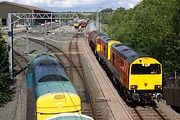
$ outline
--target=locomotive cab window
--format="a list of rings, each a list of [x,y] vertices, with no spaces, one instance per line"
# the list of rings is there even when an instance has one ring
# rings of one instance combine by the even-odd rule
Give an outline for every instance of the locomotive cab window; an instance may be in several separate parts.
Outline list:
[[[131,74],[161,74],[161,71],[160,64],[133,64],[131,70]]]
[[[49,75],[45,76],[39,79],[38,82],[42,82],[55,81],[70,81],[68,79],[62,76],[52,75]]]

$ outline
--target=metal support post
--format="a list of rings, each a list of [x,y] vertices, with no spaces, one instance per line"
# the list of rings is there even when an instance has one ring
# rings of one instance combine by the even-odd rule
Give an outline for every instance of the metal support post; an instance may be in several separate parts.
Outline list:
[[[51,32],[52,30],[52,11],[51,13]]]
[[[102,29],[101,26],[102,28],[101,23],[101,10],[99,13],[99,29],[101,33],[102,31]]]
[[[2,32],[2,19],[0,17],[0,32]]]
[[[9,68],[10,78],[13,79],[13,29],[12,20],[11,13],[8,13],[8,44],[9,58]]]
[[[59,37],[61,40],[61,26],[62,22],[61,24],[61,18],[59,18]]]
[[[47,21],[45,19],[45,31],[44,35],[45,45],[45,52],[47,47],[46,46],[46,41],[47,29]]]
[[[97,10],[96,17],[96,26],[99,31],[99,12]]]
[[[26,54],[29,54],[29,42],[30,42],[28,37],[29,35],[29,20],[25,20],[27,21],[23,24],[25,24],[26,32]]]
[[[30,44],[29,37],[29,30],[27,30],[26,35],[26,43],[27,41],[26,53],[29,54],[29,42]]]

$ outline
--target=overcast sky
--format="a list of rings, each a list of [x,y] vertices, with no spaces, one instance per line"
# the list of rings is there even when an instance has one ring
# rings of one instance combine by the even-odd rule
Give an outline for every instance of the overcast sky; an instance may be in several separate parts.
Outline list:
[[[46,9],[52,11],[60,12],[65,11],[79,11],[81,12],[86,11],[94,11],[101,10],[106,8],[110,8],[115,9],[121,7],[123,7],[127,9],[132,8],[136,5],[143,0],[6,0],[7,1],[15,2],[17,3],[29,5]],[[4,0],[0,0],[0,2],[3,1],[5,1]]]

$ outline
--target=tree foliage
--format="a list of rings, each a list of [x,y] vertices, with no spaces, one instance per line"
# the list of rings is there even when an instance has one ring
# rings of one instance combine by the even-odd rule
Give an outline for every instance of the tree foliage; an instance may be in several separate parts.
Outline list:
[[[180,56],[178,55],[180,52],[180,1],[178,0],[145,0],[140,3],[134,8],[129,10],[125,10],[124,8],[119,8],[111,13],[111,14],[106,15],[106,21],[105,23],[109,26],[107,27],[106,28],[106,32],[112,36],[112,37],[117,39],[121,41],[121,42],[130,46],[138,51],[142,53],[147,54],[159,60],[163,65],[164,71],[168,76],[173,76],[175,69],[179,74],[180,70]]]
[[[10,87],[10,86],[12,83],[11,81],[13,80],[10,80],[8,70],[9,72],[8,65],[8,56],[6,48],[4,44],[4,37],[3,39],[1,32],[0,34],[0,105],[1,105],[6,102],[12,99],[12,96],[11,96],[13,92],[13,91]]]

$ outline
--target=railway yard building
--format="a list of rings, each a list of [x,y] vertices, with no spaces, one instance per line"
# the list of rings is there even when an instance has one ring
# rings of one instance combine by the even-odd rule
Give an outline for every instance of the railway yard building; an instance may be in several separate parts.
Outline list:
[[[0,24],[5,25],[7,24],[6,20],[7,22],[8,13],[45,13],[50,12],[50,11],[36,7],[26,5],[22,4],[15,3],[6,1],[2,1],[1,3],[0,1]]]

